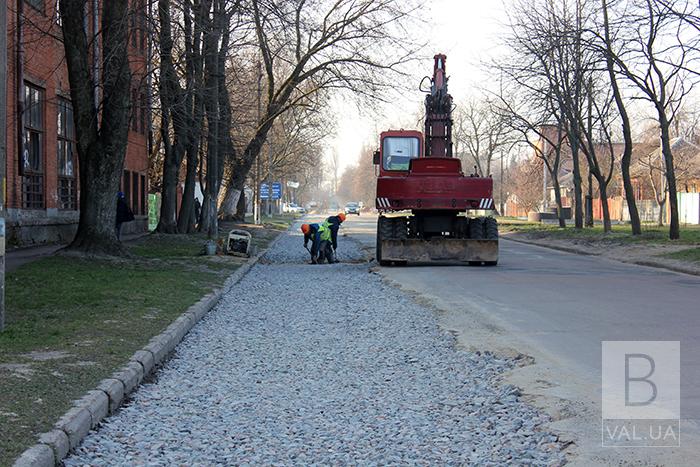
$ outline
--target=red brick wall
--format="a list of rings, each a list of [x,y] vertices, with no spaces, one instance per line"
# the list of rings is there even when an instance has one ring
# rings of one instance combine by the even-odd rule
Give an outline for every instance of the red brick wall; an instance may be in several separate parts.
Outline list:
[[[44,13],[40,12],[25,2],[24,9],[26,20],[24,24],[24,76],[26,81],[43,89],[43,137],[42,144],[43,156],[44,202],[46,210],[58,209],[57,113],[57,101],[58,97],[71,98],[62,44],[50,35],[61,36],[60,27],[56,22],[55,0],[44,0]],[[19,175],[18,125],[17,104],[17,46],[16,33],[18,0],[8,0],[8,68],[7,99],[8,103],[7,148],[7,208],[22,209],[22,179]],[[139,183],[143,174],[148,181],[148,134],[150,114],[146,120],[146,128],[135,132],[130,130],[124,170],[139,173]],[[146,52],[130,46],[131,67],[134,74],[134,86],[142,85],[145,92],[146,84],[145,80]],[[140,198],[133,203],[140,207]],[[75,164],[78,170],[77,157],[75,153]],[[148,193],[147,188],[139,193]]]

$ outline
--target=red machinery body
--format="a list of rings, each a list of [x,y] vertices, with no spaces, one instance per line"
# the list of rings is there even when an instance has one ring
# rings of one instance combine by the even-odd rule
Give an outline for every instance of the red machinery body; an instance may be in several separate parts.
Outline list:
[[[464,175],[459,158],[452,157],[452,98],[447,91],[446,56],[439,54],[434,57],[433,76],[430,80],[430,90],[426,89],[424,133],[413,130],[389,130],[380,134],[380,149],[374,154],[374,162],[378,167],[376,207],[380,213],[377,229],[377,258],[380,264],[402,264],[408,261],[461,261],[477,264],[496,265],[498,257],[497,221],[492,217],[483,217],[494,209],[492,179],[475,173]],[[469,212],[474,212],[482,217],[470,217]]]
[[[461,211],[493,208],[493,180],[489,178],[463,175],[460,159],[449,157],[425,157],[422,152],[417,157],[410,160],[408,170],[385,170],[384,164],[380,164],[377,186],[376,208],[381,212],[408,210],[454,210]],[[423,136],[419,131],[391,130],[381,133],[381,142],[390,137],[414,137],[419,139],[419,148],[423,148]],[[380,160],[384,160],[382,156],[382,149],[380,149]]]

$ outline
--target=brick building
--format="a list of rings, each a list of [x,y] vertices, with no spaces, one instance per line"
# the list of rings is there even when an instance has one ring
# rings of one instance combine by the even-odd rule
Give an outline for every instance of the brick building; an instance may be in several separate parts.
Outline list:
[[[79,214],[79,170],[68,78],[56,0],[8,0],[8,10],[7,155],[7,240],[10,245],[26,245],[71,240],[76,230]],[[146,75],[148,51],[148,42],[145,0],[134,0],[134,9],[130,16],[130,62],[134,77],[132,88],[132,119],[121,187],[136,216],[136,221],[124,225],[123,232],[143,231],[147,228],[148,166],[148,147],[150,127],[149,102],[146,91]],[[94,12],[91,5],[102,4],[88,0],[88,33],[94,37],[95,24],[99,28],[99,6]],[[98,39],[92,59],[97,66],[100,60]]]

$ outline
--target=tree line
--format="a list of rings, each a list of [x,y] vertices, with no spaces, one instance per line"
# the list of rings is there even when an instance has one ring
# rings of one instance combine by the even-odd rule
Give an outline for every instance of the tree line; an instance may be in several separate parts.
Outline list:
[[[418,3],[395,0],[113,0],[101,2],[100,24],[87,29],[90,2],[86,0],[62,0],[60,4],[61,25],[75,113],[77,149],[80,167],[80,219],[77,235],[69,248],[91,253],[115,253],[123,250],[114,234],[115,199],[123,166],[130,117],[132,113],[129,38],[134,32],[134,16],[145,17],[150,47],[148,80],[154,131],[151,161],[157,172],[150,178],[162,194],[157,231],[165,234],[191,232],[196,228],[215,237],[219,219],[239,216],[245,212],[244,187],[258,181],[285,174],[306,183],[320,176],[323,141],[332,127],[333,116],[327,111],[330,97],[341,92],[369,103],[386,96],[417,51],[404,29]],[[200,184],[204,197],[199,218],[195,218],[195,185]],[[178,208],[178,187],[181,183],[185,188]],[[101,54],[98,67],[91,58],[97,50]]]
[[[611,217],[607,201],[614,186],[621,185],[629,212],[633,235],[641,234],[641,224],[635,196],[634,178],[647,177],[652,185],[662,216],[667,201],[670,210],[669,237],[676,240],[679,236],[677,179],[688,173],[688,155],[672,145],[680,135],[697,144],[696,119],[691,98],[698,76],[700,18],[697,4],[683,0],[515,0],[508,7],[506,34],[501,43],[504,54],[484,64],[494,84],[457,108],[455,115],[455,150],[478,174],[491,175],[494,171],[493,162],[498,162],[510,152],[524,148],[533,158],[506,165],[512,177],[507,180],[498,179],[529,209],[536,208],[542,197],[544,174],[553,188],[560,226],[566,226],[560,177],[564,163],[572,171],[574,226],[593,225],[592,200],[595,189],[601,202],[604,231],[611,231]],[[635,155],[637,174],[632,170],[633,149],[640,141],[658,141],[658,157],[651,153]]]

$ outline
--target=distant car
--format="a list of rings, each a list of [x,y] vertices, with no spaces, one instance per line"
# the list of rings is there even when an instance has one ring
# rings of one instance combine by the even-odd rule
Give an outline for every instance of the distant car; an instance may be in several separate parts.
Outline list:
[[[299,206],[295,203],[290,203],[283,205],[283,212],[288,213],[302,214],[306,213],[306,210],[301,206]]]
[[[346,214],[355,214],[359,216],[360,214],[360,207],[358,203],[347,203],[344,208],[345,215]]]

